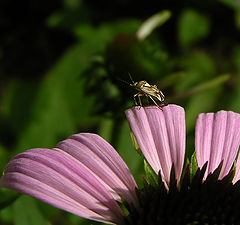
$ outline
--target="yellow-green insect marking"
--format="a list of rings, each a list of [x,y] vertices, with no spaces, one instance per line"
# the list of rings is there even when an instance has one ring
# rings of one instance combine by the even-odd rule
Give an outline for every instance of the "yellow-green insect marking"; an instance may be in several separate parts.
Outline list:
[[[161,90],[158,89],[156,85],[151,85],[145,81],[141,81],[137,82],[133,82],[132,84],[129,84],[134,87],[138,92],[138,93],[134,95],[134,100],[136,105],[138,105],[136,98],[137,97],[138,97],[139,103],[142,108],[142,105],[141,96],[145,96],[150,98],[153,102],[155,105],[159,107],[159,106],[156,101],[157,100],[162,104],[160,105],[165,105],[165,97]]]

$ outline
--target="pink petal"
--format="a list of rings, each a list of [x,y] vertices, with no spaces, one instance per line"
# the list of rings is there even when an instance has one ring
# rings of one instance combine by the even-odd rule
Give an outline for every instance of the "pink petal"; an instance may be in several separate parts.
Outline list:
[[[131,202],[137,205],[137,200],[135,192],[135,189],[137,186],[133,177],[126,164],[112,146],[102,138],[95,134],[84,133],[80,134],[74,135],[68,139],[59,143],[57,147],[63,150],[81,162],[93,172],[107,189],[115,195],[115,197],[119,199],[119,196],[125,199],[129,202]]]
[[[4,176],[0,179],[0,186],[6,187],[30,195],[54,206],[65,210],[85,218],[113,223],[117,223],[121,221],[123,215],[121,210],[112,195],[117,195],[126,196],[130,202],[135,200],[135,193],[132,197],[131,193],[136,186],[135,182],[126,165],[121,158],[111,146],[107,142],[97,135],[93,134],[77,134],[62,142],[54,149],[32,149],[18,155],[10,161],[5,170]]]
[[[196,155],[198,164],[200,168],[208,161],[208,165],[206,175],[214,171],[218,167],[221,162],[223,162],[222,169],[219,178],[220,179],[227,175],[231,168],[236,158],[238,149],[240,142],[240,115],[236,113],[229,111],[222,111],[215,113],[200,114],[197,119],[196,126],[195,142],[196,150]]]
[[[186,130],[185,125],[185,113],[183,108],[179,106],[174,105],[163,106],[161,110],[157,106],[141,107],[142,108],[137,107],[130,109],[126,111],[126,115],[129,122],[131,128],[135,136],[139,146],[145,157],[156,173],[160,171],[164,180],[167,184],[169,183],[171,167],[174,165],[177,180],[179,181],[180,179],[184,161],[185,147]]]

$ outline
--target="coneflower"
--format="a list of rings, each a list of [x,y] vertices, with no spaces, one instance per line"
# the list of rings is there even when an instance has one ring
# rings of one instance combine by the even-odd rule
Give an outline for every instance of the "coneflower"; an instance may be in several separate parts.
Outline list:
[[[186,162],[184,167],[186,133],[184,108],[176,105],[168,105],[160,109],[156,106],[142,107],[137,107],[127,110],[126,113],[131,129],[146,160],[152,169],[147,176],[151,175],[153,179],[145,179],[143,188],[139,189],[134,179],[125,163],[112,146],[99,136],[95,134],[85,133],[76,134],[61,142],[54,149],[47,149],[41,148],[28,150],[14,157],[8,164],[0,181],[0,186],[12,189],[34,197],[57,207],[85,218],[115,224],[143,225],[170,224],[240,224],[240,215],[239,211],[240,203],[240,159],[234,164],[236,159],[240,142],[240,115],[236,113],[225,111],[215,113],[200,114],[197,120],[195,144],[196,152],[192,158],[191,163]]]

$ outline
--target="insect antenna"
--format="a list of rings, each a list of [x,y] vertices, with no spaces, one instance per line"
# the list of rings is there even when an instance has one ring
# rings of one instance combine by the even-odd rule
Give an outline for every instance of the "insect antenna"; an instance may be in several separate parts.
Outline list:
[[[129,77],[133,85],[135,83],[132,78],[131,74],[128,72]]]
[[[128,72],[129,77],[131,81],[131,83],[130,83],[126,81],[121,79],[122,78],[116,77],[116,79],[127,84],[131,86],[133,86],[134,82],[135,83],[132,78],[131,74]]]
[[[121,79],[121,78],[116,77],[116,79],[120,81],[129,85],[132,85],[126,81]]]

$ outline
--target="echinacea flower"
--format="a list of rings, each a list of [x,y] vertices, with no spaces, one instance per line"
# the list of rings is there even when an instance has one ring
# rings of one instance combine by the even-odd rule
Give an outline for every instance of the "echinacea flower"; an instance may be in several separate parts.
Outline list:
[[[112,146],[96,134],[82,133],[73,136],[61,142],[53,149],[32,149],[19,154],[9,162],[0,181],[0,186],[9,188],[34,197],[46,202],[54,206],[86,218],[107,223],[132,225],[183,224],[240,224],[240,214],[238,210],[240,206],[240,158],[234,167],[240,141],[240,115],[232,112],[222,111],[216,113],[200,114],[197,120],[195,140],[197,169],[194,170],[194,160],[184,168],[185,146],[186,133],[184,108],[176,105],[168,105],[161,108],[155,106],[131,108],[125,112],[132,131],[145,158],[158,178],[156,184],[146,181],[143,189],[138,189],[133,177],[125,163]],[[121,209],[125,206],[125,210]]]

